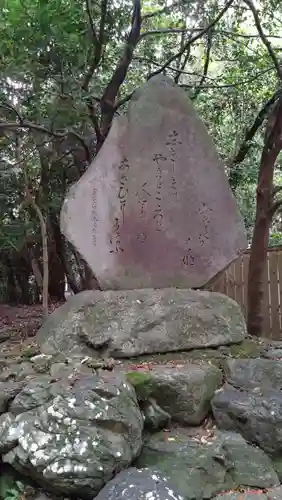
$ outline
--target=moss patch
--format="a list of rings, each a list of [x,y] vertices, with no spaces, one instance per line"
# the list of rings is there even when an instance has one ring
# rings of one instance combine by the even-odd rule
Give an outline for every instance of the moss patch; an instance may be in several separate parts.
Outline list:
[[[133,386],[136,392],[137,396],[140,401],[145,401],[149,399],[152,394],[154,389],[154,384],[152,378],[148,372],[135,371],[125,372],[126,380]]]
[[[255,341],[250,339],[245,339],[242,343],[230,346],[230,356],[234,358],[257,358],[261,356],[263,352],[263,350],[262,346],[258,344],[259,343]]]
[[[273,466],[277,474],[280,481],[282,480],[282,457],[279,456],[277,457],[272,458],[273,464]]]

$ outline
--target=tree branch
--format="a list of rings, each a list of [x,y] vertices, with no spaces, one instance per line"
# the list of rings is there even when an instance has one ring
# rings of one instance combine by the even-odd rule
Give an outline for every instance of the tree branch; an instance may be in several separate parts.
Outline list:
[[[275,92],[271,98],[267,101],[256,117],[251,127],[247,130],[243,141],[238,151],[233,159],[228,163],[231,168],[236,166],[242,162],[245,158],[251,146],[251,142],[253,139],[257,131],[264,121],[268,115],[272,107],[275,103],[280,97],[282,93],[280,89],[279,91]]]
[[[96,136],[96,140],[98,144],[99,143],[101,139],[101,133],[98,119],[96,114],[95,107],[93,103],[92,99],[91,97],[87,99],[87,107],[89,112],[89,116],[94,128]]]
[[[178,84],[183,70],[185,70],[187,62],[188,62],[190,56],[191,50],[191,45],[189,45],[189,46],[185,52],[183,61],[181,61],[182,56],[179,57],[176,61],[176,66],[178,70],[178,71],[174,78],[175,83]],[[204,28],[200,27],[196,28],[195,27],[196,22],[195,22],[186,42],[185,41],[185,34],[183,33],[181,38],[180,49],[181,51],[184,47],[185,43],[187,43],[187,41],[191,41],[192,36],[194,32],[199,32]],[[202,7],[202,2],[198,2],[195,10],[194,15],[196,19],[199,17]]]
[[[252,82],[256,80],[261,76],[269,72],[275,68],[271,67],[258,73],[253,77],[247,80],[243,80],[235,83],[229,84],[222,84],[214,85],[210,84],[206,85],[202,85],[201,89],[212,89],[229,88],[233,88],[241,85],[245,85]],[[187,84],[181,84],[180,87],[185,88],[194,88],[195,84],[191,85]]]
[[[208,70],[210,61],[210,57],[211,53],[212,43],[213,29],[212,29],[208,32],[207,37],[207,48],[204,66],[203,74],[200,81],[198,86],[196,89],[192,98],[193,100],[197,98],[207,77]]]
[[[282,94],[280,89],[279,94],[279,98],[272,109],[272,111],[268,118],[266,129],[265,140],[265,145],[263,153],[268,154],[270,150],[275,152],[276,158],[282,147]]]
[[[151,30],[140,34],[138,42],[139,42],[146,37],[151,36],[158,35],[175,34],[179,34],[184,33],[190,31],[195,31],[185,28],[161,28],[159,29]]]
[[[240,81],[232,84],[214,84],[202,85],[202,89],[232,88],[240,85],[244,85],[253,82],[261,76],[275,69],[271,66],[260,72],[256,74],[251,78],[247,80]],[[202,75],[198,73],[192,71],[188,71],[180,69],[170,66],[166,68],[176,73],[192,76],[197,76],[202,77]],[[156,61],[147,58],[139,57],[133,58],[135,59],[150,64],[161,67],[162,65]],[[195,83],[192,84],[181,84],[180,87],[185,88],[195,88]],[[215,82],[218,80],[209,76],[206,76],[206,80],[210,80],[211,82]]]
[[[282,191],[282,186],[274,186],[273,191],[273,197],[277,194]]]
[[[16,114],[16,115],[20,122],[23,120],[23,119],[15,107],[8,103],[0,103],[0,107],[5,108],[10,111],[11,111]]]
[[[100,22],[99,35],[97,35],[95,28],[93,19],[91,13],[90,0],[86,0],[86,8],[93,37],[94,53],[92,61],[84,77],[82,85],[82,89],[87,92],[88,90],[89,84],[94,73],[100,62],[102,54],[105,24],[107,9],[107,4],[108,0],[102,0],[101,9],[101,15]]]
[[[254,19],[256,27],[260,36],[262,42],[265,46],[274,64],[279,80],[282,80],[282,69],[280,66],[279,62],[273,49],[271,44],[264,33],[260,21],[257,9],[255,7],[252,0],[244,0],[252,12]]]
[[[162,67],[157,70],[150,75],[148,79],[149,79],[161,73],[175,60],[185,53],[186,50],[197,40],[203,36],[210,31],[210,29],[214,27],[216,25],[226,12],[234,1],[235,0],[228,0],[225,6],[211,23],[205,28],[199,32],[185,43],[181,50],[176,54],[170,57]]]
[[[91,12],[91,7],[90,0],[86,0],[86,9],[89,21],[90,26],[91,28],[93,39],[94,44],[97,44],[98,42],[98,38],[95,27],[93,19]]]
[[[74,136],[82,145],[86,153],[87,161],[90,163],[92,159],[90,153],[89,149],[84,140],[82,136],[73,130],[66,131],[62,132],[55,132],[48,129],[43,126],[28,121],[14,122],[0,121],[0,130],[14,130],[22,128],[23,129],[34,130],[38,132],[44,133],[52,137],[57,138],[63,139],[70,135]]]
[[[186,61],[184,67],[183,66],[184,62],[181,61],[181,56],[176,62],[176,68],[181,71],[181,69],[184,69],[188,60],[190,54],[190,50],[187,50],[185,56]],[[183,32],[181,36],[180,47],[180,49],[182,49],[185,43],[185,33]],[[181,72],[178,72],[174,77],[174,81],[177,85],[179,83],[180,75],[181,77]]]
[[[172,66],[169,66],[166,68],[174,72],[191,76],[197,76],[201,78],[202,74],[191,71],[189,71],[182,69],[176,68]],[[135,60],[146,63],[155,65],[156,66],[161,68],[162,64],[149,58],[137,56],[138,57],[134,57],[134,61]],[[208,77],[205,78],[212,81],[216,81],[216,78]],[[183,63],[185,67],[186,63]],[[192,84],[191,87],[193,87]]]
[[[115,107],[115,111],[117,111],[121,106],[125,104],[129,101],[130,101],[131,98],[134,93],[134,91],[132,92],[123,98],[118,101]]]
[[[282,200],[278,200],[272,204],[270,211],[271,217],[273,217],[276,212],[282,207]]]
[[[140,36],[141,22],[141,0],[134,0],[134,6],[131,25],[131,29],[126,42],[123,53],[105,90],[101,99],[101,114],[102,112],[100,128],[103,140],[104,140],[110,127],[115,110],[115,102],[119,89],[123,82],[132,59],[134,50],[138,42]]]
[[[256,34],[249,34],[237,33],[232,31],[224,30],[220,30],[215,32],[217,34],[225,34],[225,35],[237,38],[252,39],[260,37],[260,35]],[[268,38],[278,39],[282,39],[282,36],[276,35],[267,35]]]
[[[184,74],[185,72],[184,68],[185,68],[189,58],[191,49],[191,45],[186,51],[184,59],[180,65],[177,70],[177,74],[175,76],[174,80],[177,85],[178,85],[181,74]],[[169,66],[168,69],[170,68]],[[181,62],[181,59],[180,60]]]
[[[90,0],[86,0],[86,5],[89,21],[93,36],[94,52],[93,58],[91,63],[85,75],[82,85],[82,90],[88,93],[89,85],[95,71],[100,63],[102,55],[103,46],[105,29],[105,25],[107,12],[108,0],[102,0],[101,7],[101,12],[99,30],[99,34],[97,35],[95,28],[93,19],[91,13]],[[93,99],[91,97],[87,97],[86,101],[90,119],[93,125],[96,135],[96,145],[100,144],[101,140],[101,132],[98,119],[96,113],[95,107],[93,103]]]

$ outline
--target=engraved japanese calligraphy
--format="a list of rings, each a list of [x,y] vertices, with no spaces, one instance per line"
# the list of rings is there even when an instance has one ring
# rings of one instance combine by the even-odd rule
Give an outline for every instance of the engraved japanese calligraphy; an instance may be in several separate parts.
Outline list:
[[[92,212],[91,210],[93,224],[92,227],[92,242],[94,247],[95,247],[97,243],[97,239],[96,236],[98,220],[97,215],[97,190],[95,187],[92,192],[92,206],[91,204]]]
[[[166,145],[170,153],[170,160],[172,165],[171,184],[171,190],[170,192],[172,196],[178,196],[176,177],[176,172],[175,174],[176,166],[176,151],[177,145],[181,145],[182,143],[179,137],[179,133],[175,130],[171,130],[173,131],[169,133],[166,143]]]
[[[129,168],[128,159],[126,158],[124,159],[123,159],[118,167],[120,175],[120,183],[119,188],[118,197],[120,201],[120,209],[122,220],[123,223],[124,221],[124,212],[125,210],[128,193],[127,180],[128,182],[128,172]]]
[[[156,202],[154,211],[153,218],[155,222],[157,231],[163,231],[164,216],[162,198],[163,179],[162,166],[162,162],[165,162],[167,158],[162,155],[163,154],[157,153],[159,154],[154,154],[153,158],[153,162],[157,163],[156,182],[156,189],[155,198]]]

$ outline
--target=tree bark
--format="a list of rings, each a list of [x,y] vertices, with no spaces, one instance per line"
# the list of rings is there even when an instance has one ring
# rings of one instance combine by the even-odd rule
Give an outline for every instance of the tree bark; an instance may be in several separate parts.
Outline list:
[[[62,235],[63,241],[63,251],[62,256],[63,260],[64,272],[66,276],[67,282],[69,286],[74,294],[80,293],[83,290],[81,280],[77,280],[75,275],[75,271],[73,263],[73,260],[70,258],[73,253],[71,250],[71,245]],[[74,255],[72,259],[75,259]]]
[[[34,254],[32,252],[31,257],[31,265],[34,276],[38,287],[41,289],[43,284],[43,280],[41,271],[37,260]]]
[[[84,272],[83,289],[86,290],[101,290],[99,283],[96,277],[86,262],[84,262]]]
[[[248,314],[247,319],[248,333],[259,337],[263,335],[263,326],[264,322],[263,313],[263,308],[265,284],[265,280],[264,279],[267,261],[267,256],[269,233],[271,222],[267,209],[271,196],[271,187],[263,192],[257,192],[257,213],[252,240],[249,264],[248,281]]]
[[[259,337],[263,335],[263,312],[264,290],[264,275],[266,267],[269,235],[269,232],[274,214],[280,203],[274,200],[275,193],[275,189],[273,185],[275,162],[282,147],[282,98],[280,98],[272,113],[269,118],[266,131],[264,144],[260,164],[257,190],[256,211],[256,216],[251,247],[249,266],[248,283],[248,311],[247,324],[249,334],[254,335]]]
[[[48,288],[49,292],[49,296],[51,300],[60,302],[65,300],[65,273],[63,259],[62,255],[64,250],[63,247],[62,235],[60,231],[59,223],[55,214],[50,213],[48,217],[47,225],[48,229],[48,244],[49,266],[49,284]]]
[[[5,267],[6,271],[7,283],[7,300],[9,304],[16,304],[19,302],[19,298],[17,288],[14,271],[11,258],[7,255],[4,262]]]
[[[48,250],[48,242],[47,229],[44,217],[39,207],[36,203],[32,196],[27,189],[25,194],[27,202],[32,206],[38,217],[40,224],[42,244],[43,262],[43,271],[42,294],[42,302],[43,314],[45,320],[48,316],[48,295],[49,273]]]

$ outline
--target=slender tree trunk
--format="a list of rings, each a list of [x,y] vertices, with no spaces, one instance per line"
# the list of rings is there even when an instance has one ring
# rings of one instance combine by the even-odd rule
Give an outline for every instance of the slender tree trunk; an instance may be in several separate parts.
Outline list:
[[[31,265],[32,269],[35,279],[37,286],[41,289],[43,285],[43,280],[41,272],[40,267],[35,256],[36,255],[31,254]]]
[[[26,199],[28,203],[32,206],[38,217],[40,224],[42,244],[43,262],[43,270],[42,293],[42,299],[43,315],[45,319],[48,317],[48,292],[49,274],[48,251],[48,240],[46,223],[43,215],[39,207],[27,189],[26,190]]]
[[[266,267],[269,233],[274,213],[282,204],[281,200],[275,201],[274,196],[278,193],[278,189],[273,187],[273,180],[275,164],[278,155],[282,147],[282,99],[281,97],[269,118],[265,136],[265,141],[260,164],[257,191],[256,217],[251,247],[249,266],[248,285],[248,313],[247,322],[249,334],[261,337],[263,334],[263,312],[264,290],[264,275]]]
[[[34,202],[33,206],[38,216],[40,223],[42,241],[43,257],[43,276],[42,293],[42,297],[43,315],[45,319],[48,317],[48,288],[49,276],[48,253],[48,241],[46,225],[43,215],[39,207]]]

